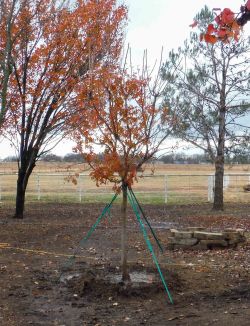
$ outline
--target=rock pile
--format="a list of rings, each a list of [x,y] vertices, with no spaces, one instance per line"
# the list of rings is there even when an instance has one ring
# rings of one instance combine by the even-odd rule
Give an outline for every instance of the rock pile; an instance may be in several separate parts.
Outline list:
[[[227,248],[235,248],[240,244],[245,242],[246,240],[243,229],[226,229],[222,232],[208,232],[203,228],[197,227],[189,227],[184,230],[170,229],[171,236],[168,238],[169,242],[168,247],[170,249],[195,249],[199,250],[202,249]]]
[[[243,188],[244,192],[250,192],[250,184],[246,184],[248,185],[244,185]]]

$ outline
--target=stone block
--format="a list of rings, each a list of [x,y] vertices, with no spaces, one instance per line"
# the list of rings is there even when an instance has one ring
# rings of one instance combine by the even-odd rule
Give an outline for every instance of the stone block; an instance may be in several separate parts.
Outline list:
[[[242,236],[239,232],[233,231],[227,231],[223,232],[223,233],[225,237],[225,239],[230,240],[236,240],[237,242],[237,240],[241,241],[239,240],[243,237]]]
[[[243,186],[243,190],[246,192],[250,192],[250,184],[247,184]]]
[[[203,227],[187,227],[186,226],[185,231],[192,231],[190,232],[199,231],[203,231],[206,229]]]
[[[200,240],[200,244],[205,246],[209,249],[215,248],[218,247],[228,247],[228,242],[226,240],[222,240],[218,239],[216,240]]]
[[[239,242],[238,240],[228,240],[228,245],[234,247],[236,247]]]
[[[169,240],[168,247],[170,249],[178,249],[199,250],[203,250],[217,248],[235,248],[246,241],[246,237],[244,236],[245,230],[243,229],[226,229],[222,232],[206,232],[203,227],[188,227],[183,230],[170,229],[171,236],[167,239]]]
[[[197,244],[192,247],[193,250],[207,250],[208,248],[207,244],[205,243],[201,243],[200,240]]]
[[[245,230],[240,228],[232,229],[234,228],[227,228],[223,231],[226,232],[236,232],[240,234],[242,236],[244,236],[245,232]]]
[[[173,229],[170,230],[170,231],[172,235],[176,238],[180,239],[181,238],[185,239],[189,239],[193,237],[193,232],[189,231],[180,231]]]
[[[224,240],[225,238],[224,234],[222,233],[209,232],[195,231],[194,233],[194,237],[200,240]]]
[[[199,241],[195,238],[183,238],[185,239],[181,238],[169,237],[169,241],[171,244],[178,245],[192,246],[196,244]]]
[[[240,235],[244,236],[246,231],[246,230],[239,228],[238,229],[237,227],[236,232],[240,233]]]
[[[228,241],[229,245],[234,244],[243,243],[247,240],[246,239],[245,237],[240,237],[242,238],[234,239],[229,239]]]

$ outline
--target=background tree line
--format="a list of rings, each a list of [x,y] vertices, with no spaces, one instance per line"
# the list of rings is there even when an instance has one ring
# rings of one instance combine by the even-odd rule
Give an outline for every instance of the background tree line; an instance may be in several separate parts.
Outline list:
[[[211,160],[207,154],[188,154],[184,152],[179,152],[177,153],[173,153],[161,156],[151,161],[155,163],[172,164],[212,164]],[[66,155],[62,156],[51,153],[46,154],[40,157],[39,161],[44,162],[50,162],[81,163],[86,163],[86,161],[82,155],[78,153],[67,153]],[[239,153],[229,156],[229,155],[225,157],[225,164],[250,164],[250,151],[246,152],[244,149],[244,152]],[[1,160],[4,162],[17,162],[17,158],[14,156],[9,156]],[[96,155],[98,155],[101,160],[103,156],[103,152]]]

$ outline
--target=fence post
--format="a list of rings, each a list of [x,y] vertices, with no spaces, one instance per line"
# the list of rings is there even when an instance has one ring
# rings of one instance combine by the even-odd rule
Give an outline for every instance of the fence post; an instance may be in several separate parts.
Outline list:
[[[212,202],[214,199],[214,175],[210,175],[209,177],[208,175],[208,202]]]
[[[240,188],[239,183],[240,185],[239,175],[237,175],[236,178],[236,186],[237,192],[236,196],[238,203],[240,200]]]
[[[164,196],[165,198],[164,197],[165,201],[165,204],[167,204],[168,200],[168,176],[166,175],[164,175],[164,180],[165,188],[164,192],[165,191]]]
[[[230,183],[230,176],[227,174],[225,174],[224,177],[223,188],[226,189],[229,187]]]
[[[211,176],[208,176],[208,202],[210,202],[211,196]]]
[[[40,177],[38,173],[37,176],[37,198],[40,202],[41,196],[40,181]]]
[[[191,196],[190,193],[190,187],[191,189],[190,180],[190,176],[189,174],[188,181],[188,195],[189,201]]]

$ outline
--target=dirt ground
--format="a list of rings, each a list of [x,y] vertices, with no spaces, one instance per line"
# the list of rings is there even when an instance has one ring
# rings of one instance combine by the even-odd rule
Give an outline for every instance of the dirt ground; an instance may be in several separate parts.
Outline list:
[[[72,255],[78,244],[95,221],[103,208],[101,204],[90,205],[68,204],[29,204],[26,208],[26,218],[21,221],[12,219],[13,208],[4,205],[0,206],[0,325],[7,326],[45,325],[76,326],[81,325],[96,326],[127,325],[131,326],[146,325],[150,326],[177,325],[203,326],[207,325],[250,326],[250,205],[227,205],[225,211],[220,213],[211,212],[211,205],[181,206],[155,206],[145,205],[144,209],[164,248],[167,248],[167,239],[170,227],[201,226],[214,231],[230,227],[244,228],[247,232],[248,242],[235,249],[198,251],[166,250],[161,254],[155,249],[162,270],[175,304],[170,303],[150,254],[131,210],[129,210],[129,248],[128,257],[133,284],[126,289],[119,280],[120,272],[120,251],[119,206],[114,206],[107,217],[78,251],[75,261],[68,260],[67,255]]]

